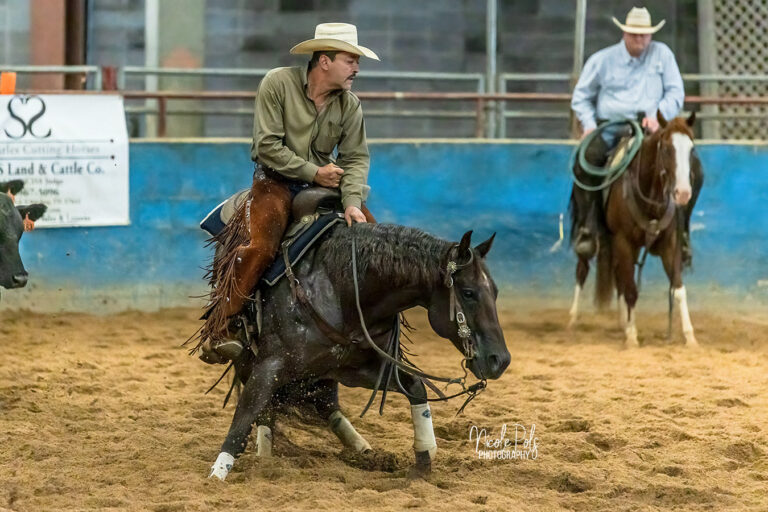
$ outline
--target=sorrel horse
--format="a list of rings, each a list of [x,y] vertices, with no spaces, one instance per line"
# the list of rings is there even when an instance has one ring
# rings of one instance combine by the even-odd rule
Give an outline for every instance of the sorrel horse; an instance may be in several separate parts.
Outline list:
[[[363,452],[371,447],[355,430],[339,409],[336,385],[403,392],[410,402],[414,429],[414,447],[417,473],[427,473],[437,450],[424,381],[416,374],[401,371],[390,363],[388,373],[395,380],[381,378],[388,365],[374,346],[384,349],[396,341],[392,335],[401,312],[415,306],[426,307],[431,326],[438,335],[449,340],[464,355],[467,368],[480,380],[500,378],[510,361],[495,305],[497,290],[485,263],[485,257],[492,245],[493,237],[474,248],[470,245],[471,231],[466,233],[458,244],[440,240],[417,229],[385,224],[356,224],[350,228],[343,225],[337,226],[292,268],[316,314],[312,315],[296,301],[290,278],[281,280],[274,287],[262,289],[262,329],[255,344],[257,351],[247,350],[234,363],[237,377],[243,384],[232,423],[210,476],[225,479],[236,458],[244,452],[253,425],[257,423],[257,446],[260,441],[263,426],[269,423],[269,409],[276,396],[287,390],[299,395],[310,396],[318,411],[345,446]],[[329,337],[327,324],[324,330],[315,317],[321,317],[338,335]],[[242,224],[242,209],[228,225]],[[225,247],[237,247],[243,240],[228,240]]]
[[[635,307],[638,297],[638,286],[635,280],[635,266],[641,250],[660,257],[670,284],[670,319],[673,298],[679,308],[686,347],[697,347],[687,303],[686,290],[682,280],[681,225],[678,208],[687,205],[693,195],[691,186],[694,113],[686,119],[681,117],[668,122],[659,114],[660,129],[643,140],[642,145],[622,177],[610,186],[604,219],[600,219],[595,298],[598,306],[606,306],[612,300],[614,287],[618,294],[620,321],[625,331],[625,346],[638,347]],[[580,257],[576,269],[576,283],[573,303],[570,313],[570,326],[575,325],[578,314],[579,297],[589,271],[589,259]]]

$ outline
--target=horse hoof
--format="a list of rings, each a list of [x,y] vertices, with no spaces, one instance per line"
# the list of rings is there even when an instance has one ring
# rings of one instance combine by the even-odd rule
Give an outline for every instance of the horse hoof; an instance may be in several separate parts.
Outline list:
[[[408,480],[423,480],[427,478],[431,473],[431,464],[419,464],[417,463],[412,466],[409,471],[408,476]]]
[[[639,349],[640,347],[639,342],[635,339],[628,339],[626,340],[625,341],[624,348],[630,350],[635,349]]]

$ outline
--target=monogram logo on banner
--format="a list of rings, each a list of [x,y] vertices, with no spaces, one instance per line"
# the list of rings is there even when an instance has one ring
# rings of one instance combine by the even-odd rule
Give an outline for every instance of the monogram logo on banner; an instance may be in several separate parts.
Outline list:
[[[42,133],[46,129],[37,124],[45,114],[47,108],[44,100],[40,96],[33,95],[31,96],[15,96],[8,102],[7,109],[11,118],[9,125],[4,131],[7,137],[16,140],[21,139],[28,134],[37,139],[44,139],[51,136],[52,131],[49,127],[46,133]]]

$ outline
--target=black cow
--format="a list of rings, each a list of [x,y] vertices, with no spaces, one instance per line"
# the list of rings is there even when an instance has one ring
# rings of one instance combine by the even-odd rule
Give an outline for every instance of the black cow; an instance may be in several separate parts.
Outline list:
[[[19,241],[25,229],[25,219],[35,221],[43,215],[47,207],[42,204],[36,204],[25,206],[15,206],[14,197],[23,187],[23,180],[13,180],[6,182],[0,182],[0,286],[7,289],[24,287],[28,279],[28,274],[23,265],[19,252]]]

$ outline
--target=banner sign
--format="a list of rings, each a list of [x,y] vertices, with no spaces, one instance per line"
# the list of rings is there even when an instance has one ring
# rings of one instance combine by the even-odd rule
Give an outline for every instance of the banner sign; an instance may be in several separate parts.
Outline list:
[[[36,227],[103,226],[129,224],[129,180],[128,141],[122,96],[113,95],[16,95],[12,96],[0,96],[0,182],[19,179],[24,181],[24,188],[17,198],[17,204],[44,203],[48,208],[46,214],[36,223]]]

